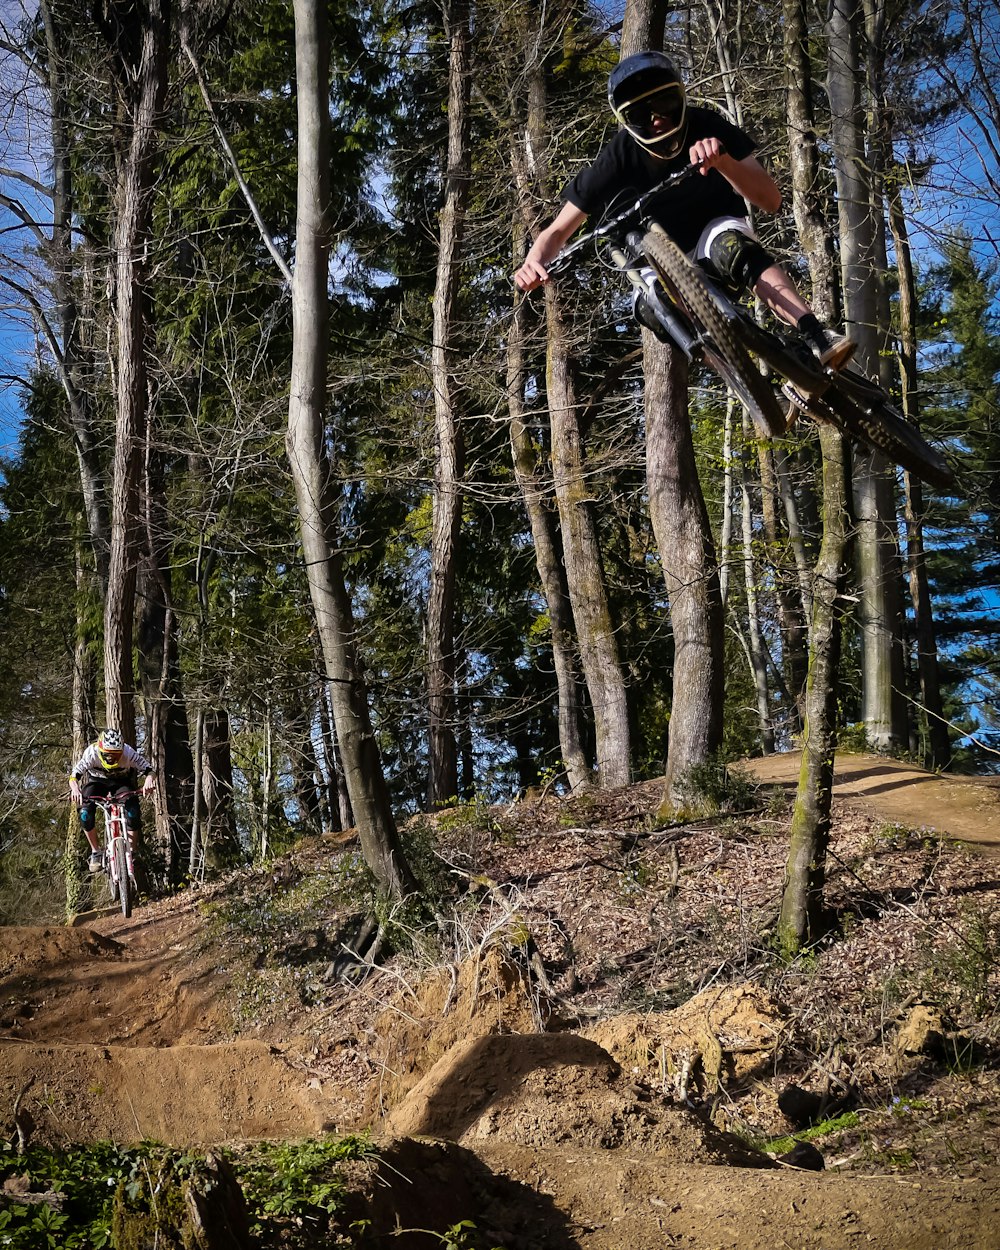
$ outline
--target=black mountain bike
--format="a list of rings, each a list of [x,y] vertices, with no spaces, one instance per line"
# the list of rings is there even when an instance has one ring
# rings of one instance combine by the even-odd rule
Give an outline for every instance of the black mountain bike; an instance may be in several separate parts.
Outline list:
[[[786,381],[782,390],[795,406],[814,420],[834,423],[847,437],[883,453],[888,459],[932,485],[945,488],[953,483],[953,473],[944,458],[924,440],[916,426],[904,417],[879,385],[851,366],[837,372],[823,368],[803,341],[790,334],[761,327],[701,266],[691,261],[652,217],[646,206],[657,194],[699,171],[697,162],[666,178],[622,211],[562,249],[546,268],[551,274],[566,270],[582,249],[605,238],[611,241],[610,257],[646,299],[646,306],[667,336],[691,361],[703,360],[716,371],[748,409],[763,434],[781,436],[790,425],[771,382],[757,367],[751,353]],[[650,287],[641,274],[650,268],[659,280]]]

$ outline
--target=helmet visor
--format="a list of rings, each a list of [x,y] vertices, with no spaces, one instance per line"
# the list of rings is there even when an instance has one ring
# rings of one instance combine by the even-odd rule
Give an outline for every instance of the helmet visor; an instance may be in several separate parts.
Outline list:
[[[683,124],[685,111],[685,95],[683,86],[678,82],[654,87],[619,105],[618,112],[620,120],[635,137],[646,142],[656,142],[676,134]]]

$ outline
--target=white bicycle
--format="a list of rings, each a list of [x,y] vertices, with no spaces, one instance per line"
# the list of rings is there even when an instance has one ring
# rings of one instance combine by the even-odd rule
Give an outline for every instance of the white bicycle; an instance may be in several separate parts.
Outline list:
[[[96,802],[104,812],[105,835],[103,868],[107,875],[112,903],[119,902],[124,919],[130,918],[137,891],[134,874],[133,853],[125,813],[125,800],[139,795],[135,792],[123,792],[114,796],[92,796],[91,801]]]

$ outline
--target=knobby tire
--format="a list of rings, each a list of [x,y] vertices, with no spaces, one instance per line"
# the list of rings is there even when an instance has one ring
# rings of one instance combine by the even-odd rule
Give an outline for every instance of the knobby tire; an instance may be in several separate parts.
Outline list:
[[[769,381],[758,371],[733,325],[717,306],[701,278],[700,271],[662,230],[654,226],[643,238],[643,248],[647,258],[668,291],[675,292],[679,302],[700,325],[710,338],[714,351],[707,354],[715,369],[764,426],[760,433],[769,435],[785,433],[785,422]]]
[[[823,396],[823,402],[832,410],[836,423],[853,438],[882,453],[891,461],[933,486],[947,488],[954,482],[953,473],[944,458],[924,440],[918,429],[882,397],[881,390],[854,371],[846,377],[835,377],[830,388]]]
[[[124,837],[120,837],[115,840],[113,849],[114,863],[114,874],[117,878],[122,915],[126,920],[131,916],[132,908],[132,890],[128,870],[127,855]]]
[[[948,487],[954,482],[953,474],[945,459],[925,441],[918,428],[896,409],[880,387],[855,368],[825,376],[795,353],[777,336],[747,319],[743,324],[745,339],[756,353],[802,392],[806,401],[805,412],[816,420],[825,420],[834,424],[851,439],[883,453],[890,460],[933,486]],[[818,389],[815,381],[823,383]]]

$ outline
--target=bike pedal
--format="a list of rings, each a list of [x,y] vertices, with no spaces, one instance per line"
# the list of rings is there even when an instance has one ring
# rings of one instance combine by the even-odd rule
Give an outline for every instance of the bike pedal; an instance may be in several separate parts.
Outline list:
[[[798,413],[802,412],[816,419],[823,419],[823,414],[821,406],[814,398],[802,393],[788,381],[782,383],[780,389],[785,398],[789,400],[790,406],[785,429],[791,429],[798,418]]]

